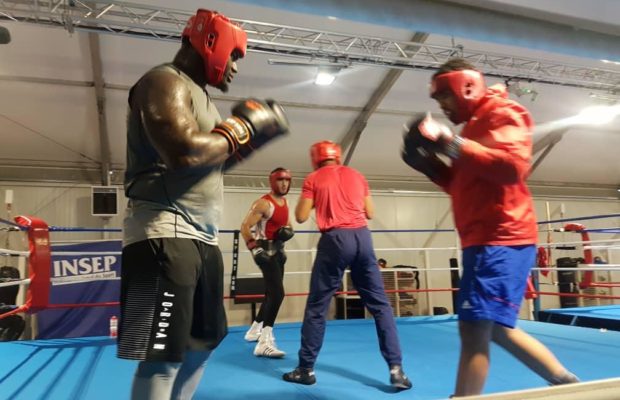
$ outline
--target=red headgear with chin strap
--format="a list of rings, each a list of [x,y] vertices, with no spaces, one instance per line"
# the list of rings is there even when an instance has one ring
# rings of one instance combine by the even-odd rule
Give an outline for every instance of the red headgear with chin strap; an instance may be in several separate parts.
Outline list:
[[[441,92],[450,91],[456,99],[458,110],[457,112],[448,116],[453,123],[458,124],[467,121],[471,118],[477,105],[486,93],[486,85],[483,76],[479,71],[468,69],[443,73],[432,78],[430,96],[435,99]]]
[[[289,192],[291,184],[291,175],[290,170],[286,169],[277,169],[270,174],[269,179],[270,186],[272,191],[277,194],[281,196],[285,195]],[[281,179],[285,179],[288,180],[288,185],[286,191],[282,192],[276,182]]]
[[[331,141],[322,141],[316,143],[312,145],[310,149],[310,153],[312,165],[315,170],[319,168],[321,162],[328,160],[334,160],[340,165],[341,153],[341,148],[338,144]]]
[[[246,54],[247,40],[247,33],[240,27],[221,14],[214,11],[203,9],[199,9],[196,14],[189,19],[182,33],[182,37],[187,37],[193,48],[199,53],[203,60],[205,68],[205,74],[208,84],[215,86],[222,82],[228,61],[232,54],[236,51],[241,59]]]

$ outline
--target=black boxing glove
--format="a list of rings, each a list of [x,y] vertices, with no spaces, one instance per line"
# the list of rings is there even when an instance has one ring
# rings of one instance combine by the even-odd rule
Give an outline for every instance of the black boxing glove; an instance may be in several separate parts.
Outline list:
[[[260,147],[265,143],[276,137],[287,133],[289,129],[289,125],[288,120],[282,107],[273,100],[262,101],[254,98],[250,98],[236,104],[232,107],[232,116],[223,121],[212,130],[212,133],[220,134],[225,137],[229,145],[229,154],[233,154],[238,151],[241,146],[252,143],[253,150]]]
[[[258,245],[257,240],[251,239],[246,243],[247,247],[250,251],[255,262],[258,266],[264,265],[270,261],[270,257],[264,249]]]
[[[259,134],[252,136],[250,140],[243,144],[239,145],[229,158],[225,161],[223,169],[225,171],[248,158],[252,153],[273,139],[280,136],[287,134],[289,129],[289,123],[283,108],[278,103],[270,99],[265,101],[265,103],[269,108],[271,110],[273,119],[271,128],[267,128],[262,132],[275,133],[274,137],[267,134]],[[239,104],[239,110],[235,105],[233,112],[237,109],[237,112],[243,113],[247,110]]]
[[[432,118],[431,114],[429,112],[418,117],[408,124],[408,130],[405,135],[404,141],[406,146],[410,148],[415,147],[422,147],[430,153],[442,153],[453,159],[458,158],[463,140],[461,137],[454,135],[450,128]]]
[[[291,226],[281,226],[275,233],[275,240],[279,240],[280,241],[285,242],[289,240],[294,236],[294,232]]]
[[[409,142],[408,144],[406,139],[401,153],[401,157],[406,164],[425,175],[432,180],[437,180],[440,175],[440,171],[445,170],[447,167],[444,162],[439,159],[435,154],[429,152],[420,146],[414,146]]]

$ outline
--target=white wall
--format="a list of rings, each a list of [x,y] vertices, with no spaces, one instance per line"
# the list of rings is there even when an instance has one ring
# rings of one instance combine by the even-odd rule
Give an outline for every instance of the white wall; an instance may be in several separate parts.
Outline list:
[[[10,216],[0,208],[0,217],[5,218],[21,214],[36,215],[54,226],[99,228],[106,227],[120,228],[122,224],[122,215],[106,220],[90,215],[90,186],[78,185],[24,184],[0,183],[0,200],[4,199],[5,189],[14,190],[14,199]],[[453,225],[448,198],[440,193],[394,193],[378,192],[373,194],[376,205],[376,218],[369,223],[372,230],[404,229],[452,229]],[[456,250],[428,251],[428,259],[423,251],[406,249],[423,247],[427,248],[454,247],[458,244],[455,233],[374,233],[373,238],[377,256],[385,258],[389,265],[405,264],[425,268],[449,268],[449,258],[460,258]],[[549,206],[549,216],[554,219],[603,214],[620,214],[620,201],[611,199],[540,198],[535,201],[539,220],[547,220],[547,202]],[[286,272],[305,272],[305,274],[290,274],[285,277],[285,288],[288,293],[302,293],[308,290],[308,280],[314,254],[305,250],[316,248],[319,235],[298,233],[287,245],[288,255]],[[221,226],[222,230],[237,230],[251,203],[266,191],[246,188],[227,188],[225,196],[225,213]],[[278,320],[282,322],[301,320],[306,298],[302,295],[285,298]],[[429,295],[423,294],[418,295],[420,313],[426,313],[434,306],[442,306],[452,310],[451,294],[447,292],[435,292]],[[450,274],[446,269],[432,273],[420,273],[421,287],[450,288]],[[229,321],[231,325],[250,324],[250,305],[234,305],[231,301],[227,301]],[[80,233],[52,233],[52,240],[120,238],[122,234]],[[221,245],[226,267],[225,285],[229,284],[232,259],[232,234],[222,234]],[[26,248],[27,244],[20,233],[0,232],[0,247]],[[247,252],[242,252],[239,259],[239,276],[259,272]],[[620,227],[620,217],[582,222],[588,228]],[[572,233],[552,233],[552,242],[580,240],[580,235]],[[574,251],[553,250],[552,259],[564,256],[577,257],[582,255],[579,247]],[[543,296],[542,308],[559,308],[558,297]],[[602,255],[612,263],[620,262],[620,251],[614,250],[608,254],[595,251],[595,255]],[[315,230],[314,222],[310,221],[301,225],[293,223],[295,230]],[[295,206],[299,191],[293,189],[288,197],[292,213]],[[557,279],[553,273],[542,281],[551,284]],[[547,232],[540,232],[540,244],[547,241]],[[609,234],[593,235],[593,239],[614,237]],[[609,277],[613,281],[620,281],[620,275],[616,272]],[[557,292],[557,286],[543,286],[544,290]],[[550,227],[559,228],[564,224],[556,223]],[[609,294],[620,295],[620,291],[615,290]],[[541,231],[546,230],[548,226],[540,226]]]

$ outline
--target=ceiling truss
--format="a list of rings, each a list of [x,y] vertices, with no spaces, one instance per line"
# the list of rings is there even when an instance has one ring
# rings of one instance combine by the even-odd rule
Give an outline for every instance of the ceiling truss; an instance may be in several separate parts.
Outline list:
[[[466,58],[486,74],[506,79],[520,79],[544,83],[569,86],[614,93],[620,89],[620,72],[604,69],[565,64],[551,61],[471,50],[460,46],[446,47],[357,35],[353,35],[245,20],[234,19],[248,32],[248,49],[252,51],[344,65],[365,65],[403,69],[434,69],[451,57],[458,56]],[[0,19],[59,27],[71,32],[78,30],[170,41],[178,41],[185,22],[193,12],[123,2],[105,1],[53,0],[0,0]]]

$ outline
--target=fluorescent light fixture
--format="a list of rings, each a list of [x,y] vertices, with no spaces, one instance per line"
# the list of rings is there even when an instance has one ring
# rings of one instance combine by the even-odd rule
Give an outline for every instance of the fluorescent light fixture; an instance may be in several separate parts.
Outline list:
[[[608,63],[618,65],[620,65],[620,62],[619,61],[615,61],[603,59],[601,61],[604,63]]]
[[[322,86],[330,85],[335,81],[336,75],[341,68],[335,67],[327,67],[320,66],[318,69],[314,84]]]
[[[315,79],[315,83],[316,85],[325,86],[330,85],[334,82],[336,77],[334,74],[326,72],[318,72],[316,77]]]
[[[575,122],[582,124],[595,125],[602,125],[610,122],[617,117],[620,113],[620,105],[614,105],[612,106],[596,106],[588,107],[582,110],[575,118]]]

